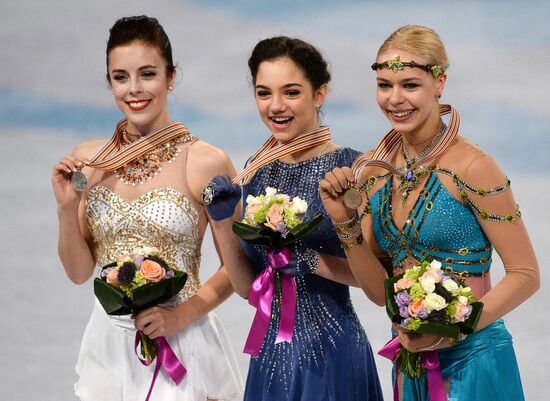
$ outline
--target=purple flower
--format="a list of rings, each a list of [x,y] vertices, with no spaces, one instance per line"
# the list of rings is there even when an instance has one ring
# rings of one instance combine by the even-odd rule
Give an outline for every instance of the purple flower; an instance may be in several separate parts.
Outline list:
[[[403,320],[400,324],[401,327],[406,328],[408,324],[411,319],[409,318],[407,318]]]
[[[281,234],[283,238],[287,238],[286,237],[289,232],[289,231],[284,223],[279,223],[279,224],[277,227],[277,232],[278,230]]]
[[[464,319],[468,319],[471,314],[471,313],[473,309],[472,305],[466,305],[467,311],[464,316]]]
[[[423,308],[419,310],[417,314],[417,317],[421,319],[426,319],[428,317],[428,313],[426,309]]]
[[[411,299],[407,291],[399,291],[394,297],[395,300],[398,306],[400,307],[409,305],[411,301]]]
[[[401,306],[400,305],[399,310],[400,316],[404,318],[409,318],[410,314],[409,316],[408,307],[405,305]]]
[[[113,267],[109,267],[111,268],[107,268],[101,271],[100,275],[102,278],[106,278],[110,272],[115,268]]]
[[[138,255],[140,256],[135,256],[134,261],[135,264],[138,269],[140,268],[141,264],[142,263],[144,259],[143,255]]]
[[[164,279],[169,279],[174,277],[174,272],[171,270],[167,270],[165,274]]]

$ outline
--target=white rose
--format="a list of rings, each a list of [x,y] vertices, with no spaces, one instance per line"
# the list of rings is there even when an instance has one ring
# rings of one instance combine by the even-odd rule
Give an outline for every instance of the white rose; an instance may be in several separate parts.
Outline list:
[[[458,302],[464,305],[467,305],[468,303],[468,298],[464,296],[458,296],[457,298]]]
[[[472,294],[471,289],[470,287],[460,287],[459,290],[459,294],[464,296],[468,296]]]
[[[435,288],[435,280],[431,277],[427,277],[423,276],[419,278],[419,282],[420,282],[422,287],[427,294],[430,294],[434,292]]]
[[[154,256],[158,256],[159,253],[157,248],[153,247],[147,247],[147,246],[143,248],[144,255]]]
[[[261,201],[257,199],[257,198],[250,194],[249,194],[246,199],[246,201],[247,205],[256,204],[261,204]]]
[[[433,260],[430,264],[430,268],[433,269],[441,269],[442,265],[438,260]]]
[[[143,256],[145,253],[144,248],[140,247],[136,247],[132,250],[132,254],[136,256]]]
[[[277,189],[272,187],[266,187],[265,193],[266,191],[266,197],[272,197],[277,193]]]
[[[294,197],[292,201],[292,205],[291,209],[294,213],[298,214],[302,214],[306,213],[308,205],[307,202],[303,200],[298,197]]]
[[[453,280],[451,279],[447,279],[449,280],[445,280],[442,285],[448,291],[454,296],[455,296],[458,294],[459,288],[458,284]]]
[[[439,295],[434,293],[429,293],[425,298],[423,302],[423,305],[427,312],[429,313],[434,310],[438,311],[445,308],[447,304],[444,298]]]

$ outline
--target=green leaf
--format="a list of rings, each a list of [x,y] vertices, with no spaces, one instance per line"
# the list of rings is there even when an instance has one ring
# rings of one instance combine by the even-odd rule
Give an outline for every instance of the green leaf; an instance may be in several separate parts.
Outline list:
[[[465,322],[459,323],[460,331],[461,332],[468,335],[472,333],[475,329],[479,320],[483,307],[483,303],[478,301],[471,304],[472,306],[472,311],[469,317]]]
[[[99,277],[94,279],[94,292],[107,314],[112,315],[123,315],[132,313],[130,307],[131,301],[120,288],[109,284]]]
[[[253,245],[266,246],[264,247],[280,249],[293,243],[311,233],[319,224],[323,218],[322,214],[318,214],[309,221],[299,224],[288,232],[286,239],[282,237],[281,233],[274,231],[267,227],[254,227],[242,222],[234,222],[232,226],[233,232],[240,238]]]
[[[174,270],[174,277],[170,279],[165,279],[155,283],[147,284],[137,288],[133,292],[133,300],[130,300],[125,294],[123,290],[106,282],[100,278],[94,279],[94,292],[107,314],[112,315],[124,315],[138,312],[144,309],[166,302],[179,293],[184,286],[187,279],[187,273],[178,270]]]

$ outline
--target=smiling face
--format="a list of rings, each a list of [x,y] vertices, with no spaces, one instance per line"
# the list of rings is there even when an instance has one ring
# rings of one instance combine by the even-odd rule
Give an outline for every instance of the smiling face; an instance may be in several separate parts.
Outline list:
[[[302,70],[288,57],[262,61],[259,66],[256,78],[255,91],[256,102],[260,116],[271,132],[274,138],[280,143],[286,143],[303,133],[314,129],[319,126],[317,111],[324,101],[329,87],[324,83],[318,90],[314,89]]]
[[[383,68],[377,70],[377,103],[390,122],[395,130],[412,138],[417,137],[421,138],[435,133],[439,124],[438,97],[442,94],[447,76],[444,74],[435,79],[432,74],[418,68],[405,67],[401,70],[394,73],[391,69]],[[419,64],[429,64],[428,60],[410,53],[396,49],[392,49],[379,55],[376,61],[380,63],[393,59],[399,56],[401,61],[413,61]]]
[[[160,128],[170,123],[167,104],[167,93],[173,82],[175,73],[168,77],[166,73],[166,63],[157,48],[140,42],[133,42],[127,45],[115,47],[109,53],[109,59],[108,71],[113,94],[116,104],[128,120],[127,130],[131,133],[139,133],[144,135]]]

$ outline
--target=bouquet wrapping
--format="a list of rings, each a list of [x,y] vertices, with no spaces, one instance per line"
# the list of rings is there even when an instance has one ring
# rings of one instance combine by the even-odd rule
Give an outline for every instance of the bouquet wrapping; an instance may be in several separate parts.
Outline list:
[[[464,281],[453,276],[451,269],[445,269],[439,261],[424,260],[418,265],[414,266],[401,274],[385,280],[386,304],[386,310],[392,322],[407,330],[412,332],[429,334],[456,339],[461,335],[469,335],[474,331],[483,307],[482,303],[477,301],[470,288],[465,285]],[[413,353],[400,346],[397,336],[396,337],[381,350],[379,354],[392,360],[398,369],[409,377],[419,377],[425,373],[428,373],[428,385],[430,392],[430,399],[436,400],[444,398],[444,394],[437,351],[431,350]]]
[[[261,274],[254,280],[249,293],[249,304],[257,309],[244,351],[254,356],[258,356],[271,319],[271,307],[274,297],[280,300],[281,314],[276,342],[291,342],[295,323],[296,303],[296,281],[292,274],[293,256],[290,246],[313,231],[322,220],[322,214],[315,215],[310,221],[305,221],[308,203],[296,196],[291,200],[288,195],[279,193],[275,188],[267,187],[265,193],[256,197],[249,195],[246,200],[245,218],[240,222],[234,222],[232,228],[234,233],[249,244],[267,247],[268,264]]]
[[[94,293],[108,315],[122,315],[135,314],[147,308],[167,302],[177,295],[184,286],[187,279],[187,273],[172,268],[161,258],[157,249],[152,247],[137,247],[129,254],[122,255],[118,260],[103,266],[99,277],[94,279]],[[144,359],[139,360],[145,365],[150,365],[154,359],[158,357],[154,375],[147,399],[149,398],[152,389],[159,369],[162,366],[177,384],[187,372],[163,336],[152,340],[138,329],[135,340],[135,348],[139,347],[141,355]]]

